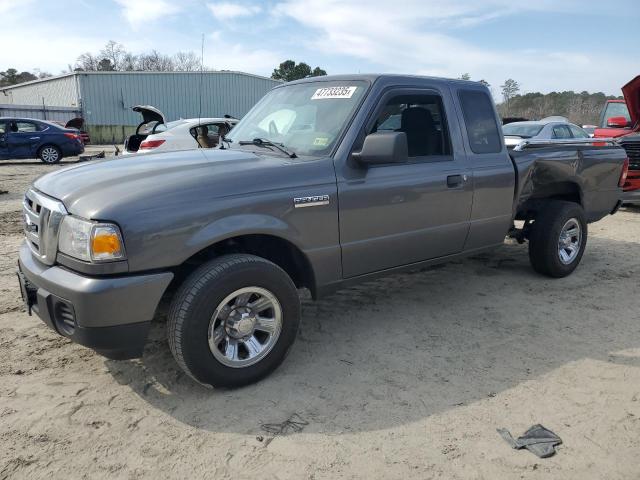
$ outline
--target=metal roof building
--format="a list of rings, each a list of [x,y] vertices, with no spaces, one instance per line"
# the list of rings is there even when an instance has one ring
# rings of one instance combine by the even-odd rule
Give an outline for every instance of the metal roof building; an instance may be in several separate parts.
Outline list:
[[[117,72],[76,72],[21,84],[0,89],[0,116],[19,116],[63,121],[81,115],[94,143],[122,142],[140,122],[141,116],[130,109],[136,105],[152,105],[160,109],[168,120],[198,117],[202,100],[201,113],[203,117],[218,117],[227,114],[240,118],[268,91],[281,82],[264,77],[240,72],[216,71],[212,72]]]

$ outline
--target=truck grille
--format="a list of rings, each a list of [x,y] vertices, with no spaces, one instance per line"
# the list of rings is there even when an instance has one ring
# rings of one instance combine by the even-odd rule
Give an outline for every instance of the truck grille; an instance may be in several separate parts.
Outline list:
[[[630,163],[629,168],[631,170],[640,170],[640,140],[634,142],[630,141],[622,141],[621,144],[626,151]]]
[[[57,243],[59,227],[64,216],[67,212],[62,203],[40,193],[33,189],[29,189],[25,194],[23,204],[24,226],[24,231],[27,242],[33,253],[45,264],[52,265],[55,261],[57,250]]]

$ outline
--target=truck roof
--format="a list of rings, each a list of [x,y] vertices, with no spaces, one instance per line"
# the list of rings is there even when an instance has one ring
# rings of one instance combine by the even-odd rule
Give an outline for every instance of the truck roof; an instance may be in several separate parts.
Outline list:
[[[433,83],[450,84],[465,84],[471,86],[484,86],[482,83],[468,80],[454,79],[439,77],[399,74],[387,74],[389,73],[379,74],[372,73],[370,74],[352,74],[332,75],[316,77],[309,77],[280,85],[274,88],[280,88],[285,85],[289,85],[312,82],[334,81],[363,80],[372,83],[382,80],[391,83],[415,83],[416,81],[427,80]]]

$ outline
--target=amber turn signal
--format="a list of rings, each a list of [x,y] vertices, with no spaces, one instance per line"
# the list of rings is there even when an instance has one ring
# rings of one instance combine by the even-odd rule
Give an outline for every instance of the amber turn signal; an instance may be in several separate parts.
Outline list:
[[[91,255],[94,260],[113,260],[123,257],[123,247],[121,238],[119,233],[113,226],[104,226],[100,225],[95,227],[92,233],[91,244]]]

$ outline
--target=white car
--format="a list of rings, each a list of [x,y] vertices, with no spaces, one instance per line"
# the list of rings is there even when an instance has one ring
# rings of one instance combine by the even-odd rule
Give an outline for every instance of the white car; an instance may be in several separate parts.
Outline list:
[[[201,148],[215,148],[219,143],[220,137],[226,135],[239,120],[228,116],[221,118],[205,118],[181,119],[170,122],[166,122],[164,114],[153,106],[136,106],[131,109],[141,114],[143,118],[135,133],[126,139],[124,147],[123,155],[182,150]]]

